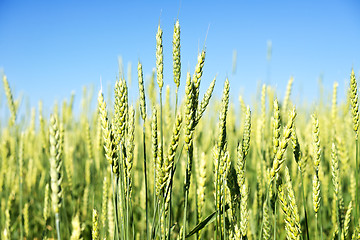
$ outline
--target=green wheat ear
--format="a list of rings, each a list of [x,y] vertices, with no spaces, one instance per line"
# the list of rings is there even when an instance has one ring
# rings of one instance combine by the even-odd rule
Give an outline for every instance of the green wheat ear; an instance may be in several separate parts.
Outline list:
[[[132,106],[129,108],[129,112],[128,131],[127,142],[127,146],[126,151],[127,149],[126,160],[126,178],[129,179],[129,189],[126,189],[130,196],[132,189],[132,183],[131,179],[133,163],[134,159],[135,139],[135,112]]]
[[[298,239],[298,235],[299,237],[301,233],[300,218],[297,205],[296,203],[295,194],[293,189],[289,171],[287,167],[285,169],[285,176],[286,186],[288,194],[288,200],[289,206],[291,210],[292,228],[292,230],[293,234],[297,237],[294,239]]]
[[[96,209],[93,209],[92,227],[92,239],[94,240],[98,240],[100,239],[99,224],[98,217],[98,213]]]
[[[249,151],[250,145],[251,124],[251,114],[249,106],[247,108],[245,120],[244,125],[243,139],[241,143],[238,144],[237,153],[237,166],[236,170],[237,174],[237,179],[239,187],[243,186],[245,182],[245,159]]]
[[[163,86],[163,51],[162,36],[163,32],[160,26],[159,24],[158,29],[156,36],[156,68],[157,82],[160,90],[160,92]]]
[[[280,136],[280,110],[279,106],[278,101],[277,99],[274,100],[273,109],[273,120],[272,124],[273,130],[273,155],[275,156],[276,153],[279,146]]]
[[[196,172],[198,173],[197,180],[198,182],[197,187],[198,185],[197,192],[197,196],[198,202],[197,200],[198,218],[200,219],[202,215],[202,211],[205,201],[205,196],[206,184],[205,186],[206,178],[206,163],[205,154],[206,153],[202,152],[198,162],[198,169],[200,169]]]
[[[206,52],[204,48],[198,56],[198,61],[196,66],[194,75],[193,76],[193,80],[194,84],[197,89],[199,88],[201,79],[203,72],[203,68],[205,60],[205,56]]]
[[[347,209],[345,216],[344,225],[344,231],[342,233],[342,239],[347,239],[349,234],[350,223],[351,219],[352,206],[352,202],[350,202]]]
[[[71,222],[72,228],[72,233],[70,239],[71,240],[75,240],[80,239],[82,233],[81,233],[83,229],[82,228],[81,223],[80,225],[79,213],[77,213],[74,217]]]
[[[187,76],[185,91],[185,148],[187,151],[190,147],[192,141],[194,126],[194,121],[196,112],[195,97],[195,87],[191,79],[190,73],[188,71]]]
[[[226,142],[226,121],[228,109],[229,99],[229,95],[230,87],[228,79],[225,80],[225,81],[222,98],[222,109],[220,113],[219,122],[219,130],[220,132],[218,138],[218,146],[219,151],[223,150]]]
[[[142,65],[139,60],[138,65],[138,82],[139,86],[140,102],[140,111],[142,119],[145,121],[146,117],[146,108],[145,91],[144,87],[143,74]]]
[[[320,207],[320,199],[321,201],[320,192],[320,182],[319,178],[317,174],[314,174],[313,181],[313,208],[316,216],[318,212]]]
[[[321,150],[320,146],[319,127],[319,122],[317,117],[314,113],[312,116],[312,117],[313,135],[312,133],[313,141],[313,149],[314,162],[315,172],[317,173],[319,170],[320,160]]]
[[[117,145],[121,143],[119,142],[124,142],[124,138],[126,130],[126,124],[128,116],[128,97],[126,81],[122,78],[121,78],[116,82],[115,87],[115,92],[114,115],[113,133],[115,137],[115,144]],[[104,108],[101,113],[102,114],[106,116],[106,106],[104,100],[99,99],[100,103],[101,101],[104,106]],[[101,99],[100,95],[99,96]]]
[[[249,195],[248,191],[248,187],[246,181],[245,181],[243,185],[241,187],[241,213],[240,211],[241,218],[240,225],[241,231],[241,235],[246,238],[248,229],[249,221],[249,211],[247,206],[248,196]]]
[[[271,227],[270,222],[269,210],[268,205],[266,201],[264,201],[263,206],[263,228],[261,230],[263,235],[263,239],[267,240],[271,239],[270,234]],[[281,193],[280,190],[279,193]]]
[[[210,84],[205,94],[204,95],[202,100],[197,109],[196,114],[195,124],[196,126],[199,122],[210,101],[215,86],[216,78],[214,78],[212,82]]]
[[[334,187],[334,191],[337,198],[339,197],[340,184],[339,169],[338,161],[337,150],[335,143],[332,143],[331,154],[331,161],[332,179]]]
[[[52,199],[53,209],[55,213],[59,213],[62,201],[62,190],[61,186],[62,180],[62,175],[61,171],[62,163],[62,159],[60,159],[60,135],[57,120],[54,115],[51,115],[50,120],[50,164],[51,166],[50,171],[51,181]]]
[[[61,150],[62,146],[61,145],[60,133],[56,117],[53,113],[50,117],[50,125],[49,129],[50,135],[50,171],[51,181],[52,199],[53,209],[55,214],[55,218],[56,226],[57,236],[59,240],[61,239],[60,234],[60,217],[59,215],[62,202],[63,195],[61,183],[62,183],[62,175],[61,166],[62,168]]]
[[[11,120],[10,125],[13,125],[15,123],[16,117],[16,107],[11,90],[9,83],[7,79],[6,75],[3,75],[3,83],[5,91],[6,99],[7,97],[8,105],[10,110],[11,116]]]
[[[177,88],[179,88],[180,84],[181,70],[180,48],[180,27],[179,20],[177,20],[174,27],[173,42],[173,67],[174,83],[175,83]]]
[[[49,207],[49,202],[50,198],[49,200],[50,191],[49,184],[46,184],[45,188],[44,201],[43,216],[45,224],[46,223],[49,217],[50,208]]]
[[[118,173],[117,170],[115,163],[116,164],[114,160],[116,159],[116,149],[114,133],[113,129],[109,121],[106,106],[102,92],[100,91],[98,96],[99,114],[100,119],[101,123],[104,142],[105,155],[108,162],[110,166],[114,166],[113,171],[115,172],[113,173]]]
[[[283,132],[283,135],[281,141],[280,141],[278,149],[274,158],[273,165],[270,171],[270,180],[273,181],[275,177],[275,174],[279,172],[284,161],[284,155],[290,139],[291,138],[291,134],[294,124],[296,114],[295,109],[294,107],[290,114],[288,122]]]
[[[350,93],[351,107],[351,111],[353,119],[353,129],[355,132],[355,137],[357,140],[358,136],[359,116],[358,94],[356,78],[355,77],[354,70],[352,69],[350,80]]]
[[[152,112],[151,125],[151,137],[152,141],[151,142],[152,150],[152,154],[154,163],[156,163],[157,158],[158,154],[158,132],[157,115],[157,111],[156,107],[154,107]]]
[[[291,76],[288,82],[286,91],[283,103],[283,105],[282,109],[284,116],[286,112],[287,111],[290,99],[291,92],[292,90],[292,85],[294,80],[295,79]]]

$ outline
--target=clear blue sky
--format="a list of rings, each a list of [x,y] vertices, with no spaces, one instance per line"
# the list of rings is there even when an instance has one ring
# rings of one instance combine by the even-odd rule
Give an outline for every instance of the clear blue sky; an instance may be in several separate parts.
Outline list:
[[[267,82],[268,66],[266,56],[268,39],[272,41],[273,51],[270,67],[270,83],[277,87],[281,96],[285,90],[287,81],[292,74],[295,78],[293,100],[301,95],[301,99],[316,99],[318,95],[318,78],[322,74],[324,86],[330,90],[334,81],[339,81],[339,92],[344,96],[345,87],[344,82],[348,80],[352,66],[358,76],[360,72],[360,3],[356,1],[224,1],[48,1],[34,1],[0,0],[0,67],[6,74],[16,97],[22,92],[35,107],[41,98],[49,108],[57,100],[67,99],[74,90],[79,101],[83,85],[94,85],[96,93],[100,85],[99,80],[101,76],[104,83],[114,83],[118,74],[118,57],[122,56],[126,71],[128,62],[132,62],[133,81],[130,99],[135,99],[137,95],[136,66],[139,58],[143,64],[144,75],[148,77],[155,66],[155,36],[159,19],[163,30],[165,83],[173,87],[172,72],[172,38],[174,21],[179,17],[181,27],[182,81],[181,88],[183,88],[187,69],[193,73],[198,51],[202,47],[209,27],[206,43],[207,54],[205,64],[202,89],[217,75],[218,80],[216,93],[220,94],[225,77],[230,77],[232,99],[236,101],[239,93],[243,93],[248,102],[256,94],[258,81]],[[232,73],[233,50],[237,50],[237,74]],[[3,88],[0,86],[1,108],[5,107]]]

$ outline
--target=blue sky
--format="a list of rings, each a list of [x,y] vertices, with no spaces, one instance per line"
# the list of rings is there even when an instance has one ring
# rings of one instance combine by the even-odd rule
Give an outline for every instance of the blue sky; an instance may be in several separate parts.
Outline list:
[[[173,26],[178,16],[181,27],[182,81],[181,88],[183,89],[187,69],[194,72],[198,51],[203,47],[205,39],[207,52],[202,83],[202,90],[206,88],[210,81],[217,75],[216,94],[220,95],[226,75],[230,79],[232,100],[236,101],[239,93],[243,94],[247,102],[256,94],[258,83],[267,81],[278,88],[279,97],[283,96],[289,76],[295,76],[293,98],[309,102],[317,101],[318,93],[318,77],[322,76],[325,89],[331,90],[334,81],[339,81],[339,95],[343,97],[352,66],[357,76],[360,75],[360,3],[356,1],[238,1],[116,1],[20,1],[0,0],[0,68],[8,77],[15,96],[22,94],[35,106],[42,99],[48,108],[57,100],[70,97],[71,92],[75,91],[77,100],[81,98],[82,86],[93,85],[96,93],[100,87],[100,76],[104,84],[109,83],[113,85],[118,75],[118,57],[122,56],[126,71],[128,62],[132,62],[132,71],[133,81],[130,92],[132,100],[137,97],[136,65],[139,58],[143,64],[144,76],[149,76],[155,65],[155,35],[159,21],[163,29],[165,85],[169,84],[173,89],[172,70],[172,44]],[[272,59],[269,65],[266,58],[268,40],[272,41]],[[232,74],[233,50],[237,50],[237,72]],[[3,88],[0,87],[1,109],[5,106]],[[270,71],[270,80],[266,77]]]

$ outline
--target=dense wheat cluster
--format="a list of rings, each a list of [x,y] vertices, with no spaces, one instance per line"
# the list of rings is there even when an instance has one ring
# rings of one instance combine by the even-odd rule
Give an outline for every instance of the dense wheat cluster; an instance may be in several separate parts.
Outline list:
[[[162,28],[158,26],[154,48],[156,67],[150,79],[143,79],[142,64],[138,63],[138,100],[134,103],[128,101],[128,81],[121,71],[114,85],[114,100],[101,90],[97,94],[97,109],[90,108],[93,95],[85,87],[81,103],[81,112],[74,111],[72,98],[52,107],[50,115],[44,115],[41,101],[24,119],[19,119],[19,102],[11,88],[11,77],[1,76],[10,114],[0,131],[0,221],[1,239],[240,239],[360,239],[358,164],[358,136],[359,114],[357,81],[353,70],[349,72],[348,93],[345,102],[337,102],[337,82],[333,85],[332,101],[321,100],[311,107],[295,106],[291,100],[291,91],[294,78],[290,78],[284,98],[272,86],[262,85],[260,98],[254,103],[245,103],[242,96],[235,97],[240,102],[231,102],[231,79],[214,79],[205,89],[204,94],[200,91],[206,54],[205,48],[199,52],[194,72],[181,73],[180,44],[180,23],[175,21],[173,37],[173,80],[165,79],[163,75],[163,61]],[[220,100],[212,96],[215,87],[224,89]],[[185,90],[184,96],[178,96],[178,90],[182,86]]]

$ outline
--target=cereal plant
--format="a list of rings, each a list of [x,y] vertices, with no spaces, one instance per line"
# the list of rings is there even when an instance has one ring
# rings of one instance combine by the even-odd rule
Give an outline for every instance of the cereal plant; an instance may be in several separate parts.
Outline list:
[[[262,85],[260,99],[253,103],[245,103],[242,96],[235,96],[239,103],[232,103],[231,79],[213,79],[202,94],[199,87],[207,81],[202,81],[207,48],[199,51],[194,72],[181,73],[180,21],[174,23],[173,42],[173,79],[164,79],[163,72],[165,65],[163,59],[163,34],[161,26],[157,26],[154,60],[155,70],[150,79],[144,79],[141,58],[137,64],[138,86],[138,101],[129,101],[130,85],[122,72],[113,82],[114,96],[111,104],[102,88],[97,90],[97,108],[90,108],[92,99],[84,92],[82,99],[83,111],[79,113],[73,109],[73,98],[63,101],[61,107],[56,104],[50,109],[51,115],[44,114],[42,102],[21,120],[17,93],[12,91],[11,76],[2,75],[3,88],[6,96],[9,114],[0,128],[0,239],[222,239],[360,239],[359,203],[359,112],[357,80],[354,71],[349,71],[348,94],[344,102],[337,101],[338,83],[334,83],[331,103],[323,99],[323,106],[295,106],[291,98],[292,83],[297,80],[290,76],[284,99],[275,96],[280,96],[272,86]],[[220,101],[212,95],[215,87],[223,89]],[[186,89],[183,97],[179,93],[180,88]]]

